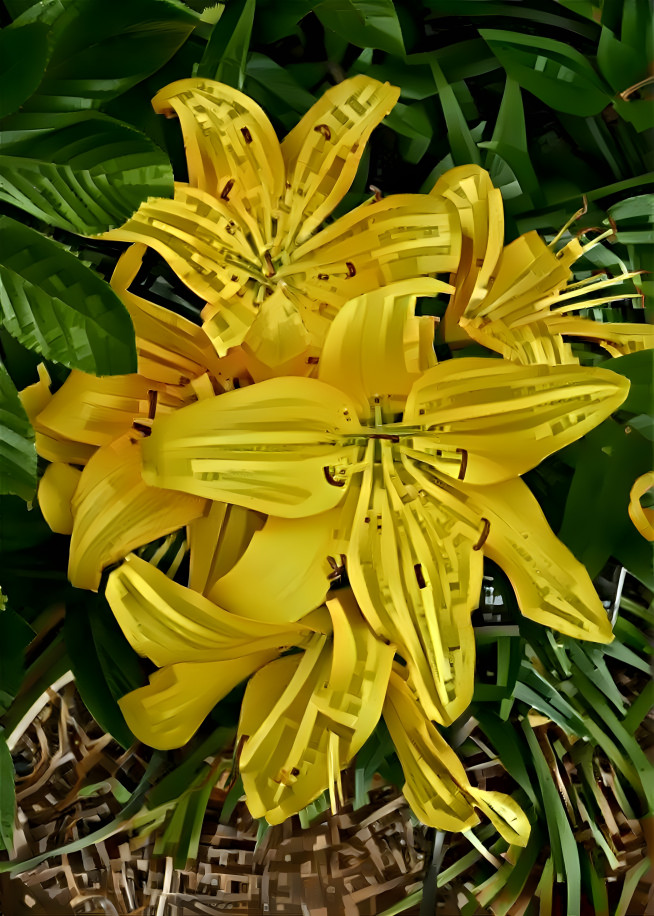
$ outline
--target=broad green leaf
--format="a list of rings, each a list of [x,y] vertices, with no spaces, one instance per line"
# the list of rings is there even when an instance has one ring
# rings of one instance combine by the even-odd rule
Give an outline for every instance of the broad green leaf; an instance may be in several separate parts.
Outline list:
[[[203,56],[195,71],[195,75],[221,81],[239,89],[243,88],[247,56],[254,19],[255,0],[230,0],[214,27]]]
[[[392,54],[403,55],[405,51],[401,28],[393,0],[323,0],[313,9],[324,26],[341,35],[357,47],[379,49]]]
[[[282,3],[277,0],[258,0],[255,30],[258,43],[271,44],[293,33],[297,25],[316,5],[319,0],[286,0]]]
[[[45,20],[49,22],[47,62],[43,78],[35,94],[24,105],[25,111],[70,111],[97,106],[120,94],[155,72],[166,63],[190,34],[198,20],[194,13],[176,0],[131,0],[121,3],[107,3],[103,0],[66,0],[65,5],[60,2],[41,4],[42,12],[34,26]],[[33,18],[33,7],[21,17],[16,25]],[[53,9],[59,13],[53,19]]]
[[[15,813],[15,775],[13,761],[4,735],[0,730],[0,847],[11,852],[13,844],[13,833]]]
[[[29,508],[24,501],[14,495],[2,495],[0,499],[0,518],[11,518],[11,526],[0,525],[0,555],[10,561],[8,555],[15,551],[23,551],[27,548],[33,548],[52,537],[52,532],[45,521],[37,504]]]
[[[42,79],[46,67],[48,51],[48,27],[44,23],[33,22],[22,25],[8,26],[0,31],[0,80],[2,87],[0,98],[0,117],[4,117],[17,109],[35,91]]]
[[[298,117],[306,113],[317,99],[297,81],[290,70],[281,66],[265,55],[251,52],[247,64],[244,91],[261,103],[267,113],[280,119],[289,130],[297,122]]]
[[[97,112],[81,112],[76,114],[33,115],[20,113],[5,119],[3,139],[0,143],[0,198],[53,226],[80,234],[93,235],[122,224],[148,196],[171,197],[173,190],[172,170],[166,156],[154,143],[133,128]]]
[[[508,75],[550,107],[556,110],[582,116],[590,116],[600,113],[611,101],[611,93],[594,70],[584,55],[565,43],[543,37],[501,30],[480,29],[479,32],[504,67]]]
[[[409,105],[397,103],[384,121],[384,125],[397,132],[401,136],[400,148],[405,160],[411,163],[418,163],[427,151],[429,147],[433,133],[433,127],[424,106],[420,101]],[[406,137],[407,143],[403,142]]]
[[[24,674],[24,649],[34,637],[34,632],[27,622],[16,612],[8,608],[0,613],[0,713],[4,713],[8,707],[3,709],[3,696],[13,698],[18,693]]]
[[[137,370],[133,327],[128,312],[110,286],[56,242],[7,216],[0,216],[0,323],[25,346],[40,353],[46,358],[94,375],[127,374]]]
[[[28,501],[34,496],[36,489],[36,479],[37,459],[34,441],[34,432],[19,399],[17,391],[4,365],[0,361],[0,494],[15,494]]]
[[[608,28],[603,27],[597,51],[597,62],[601,73],[615,92],[623,91],[647,76],[647,62],[643,63],[639,54],[635,53],[633,48],[618,39]]]
[[[445,118],[448,132],[448,141],[455,165],[462,165],[470,163],[481,164],[481,159],[478,147],[473,138],[453,89],[446,79],[438,62],[434,59],[431,63],[432,72]]]

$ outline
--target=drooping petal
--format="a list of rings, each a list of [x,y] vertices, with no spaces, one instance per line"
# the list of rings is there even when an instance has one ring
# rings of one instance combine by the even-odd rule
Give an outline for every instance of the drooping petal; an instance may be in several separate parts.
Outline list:
[[[654,471],[642,475],[636,480],[630,492],[630,501],[628,507],[628,512],[632,522],[637,529],[644,538],[649,541],[654,541],[654,509],[650,508],[644,508],[641,504],[641,497],[654,487]]]
[[[138,439],[124,436],[101,448],[90,460],[83,472],[73,500],[74,525],[71,539],[68,575],[72,585],[97,591],[103,567],[121,559],[135,548],[184,526],[204,512],[205,501],[200,498],[147,486],[141,477],[141,444]]]
[[[271,123],[259,105],[246,95],[230,86],[209,79],[189,78],[172,83],[157,93],[152,103],[156,112],[170,117],[177,114],[184,138],[190,184],[218,198],[227,199],[244,224],[249,226],[263,248],[272,242],[272,217],[285,188],[285,169],[279,142]]]
[[[483,558],[473,549],[478,537],[476,519],[464,507],[446,506],[419,488],[392,458],[392,445],[384,440],[369,445],[368,465],[364,475],[347,552],[347,570],[352,587],[364,615],[375,632],[394,642],[405,661],[422,703],[430,717],[445,723],[452,721],[468,706],[473,692],[475,647],[470,615],[480,596]],[[381,452],[381,464],[373,464],[371,453],[377,446]]]
[[[400,673],[394,670],[391,675],[383,714],[401,763],[406,781],[403,792],[413,811],[423,823],[441,830],[463,831],[478,823],[479,819],[474,810],[475,806],[484,811],[503,838],[512,845],[525,846],[530,833],[530,823],[522,810],[507,794],[488,792],[471,786],[461,762],[420,708]]]
[[[38,494],[38,501],[45,520],[51,529],[57,533],[71,535],[73,528],[72,500],[80,479],[81,473],[78,469],[62,462],[56,462],[49,465],[39,483]]]
[[[486,487],[482,490],[458,485],[487,521],[486,536],[482,552],[499,565],[508,576],[514,589],[521,612],[527,617],[575,638],[607,643],[613,640],[610,622],[585,568],[552,532],[537,501],[524,482],[518,479]]]
[[[203,516],[191,521],[187,529],[187,538],[190,556],[189,587],[206,596],[216,580],[227,574],[242,556],[254,535],[265,523],[265,516],[242,507],[220,502],[210,502],[208,512]]]
[[[263,294],[263,290],[257,281],[250,279],[234,295],[228,296],[214,295],[209,303],[202,309],[203,331],[212,343],[219,356],[224,357],[230,349],[241,345],[259,314],[260,299]]]
[[[376,638],[361,616],[353,597],[344,590],[328,602],[334,629],[333,641],[318,634],[304,652],[279,659],[255,675],[247,686],[241,712],[239,735],[245,740],[240,760],[240,769],[249,809],[253,817],[264,817],[273,825],[302,809],[328,787],[335,807],[334,783],[338,784],[341,770],[369,737],[379,719],[395,649]]]
[[[235,659],[215,662],[183,662],[165,667],[151,674],[149,685],[130,692],[118,701],[128,726],[139,740],[154,748],[165,750],[181,747],[189,741],[213,707],[235,687],[258,669],[274,659],[279,653],[273,649]]]
[[[38,455],[49,461],[81,465],[85,465],[96,450],[97,447],[74,441],[62,436],[45,433],[39,421],[39,415],[50,402],[53,396],[50,391],[51,379],[44,364],[38,364],[39,381],[25,388],[19,392],[21,402],[35,430],[35,442]]]
[[[156,567],[131,553],[122,564],[109,575],[106,590],[107,600],[124,634],[132,646],[140,655],[148,657],[158,666],[183,662],[215,661],[233,659],[270,649],[281,649],[307,642],[312,633],[307,627],[290,623],[285,625],[259,620],[255,622],[226,611],[198,593],[174,581]]]
[[[489,174],[477,165],[471,164],[447,170],[438,180],[431,192],[432,196],[445,198],[453,203],[457,209],[461,227],[462,241],[460,262],[454,273],[453,282],[456,290],[447,308],[441,328],[444,340],[450,344],[467,337],[457,324],[467,307],[473,308],[487,294],[493,272],[502,251],[504,232],[503,204],[500,190],[494,187]]]
[[[391,416],[401,411],[412,387],[424,371],[437,363],[433,347],[433,318],[414,316],[416,297],[434,295],[446,285],[432,278],[416,278],[387,286],[348,302],[335,318],[328,333],[320,360],[318,376],[322,381],[346,391],[357,403],[360,417],[371,415],[370,399],[379,398],[384,412]]]
[[[494,359],[463,358],[445,362],[429,370],[415,383],[407,401],[403,422],[406,426],[419,425],[424,430],[411,438],[411,454],[433,464],[439,471],[474,484],[492,484],[525,473],[549,455],[581,437],[609,416],[626,398],[630,384],[615,373],[603,369],[560,366],[522,366]]]
[[[367,203],[341,217],[291,253],[291,261],[280,269],[279,277],[323,308],[338,310],[349,300],[385,285],[430,274],[454,272],[459,262],[461,246],[461,235],[455,208],[449,201],[419,194],[402,194]]]
[[[278,378],[193,404],[155,422],[151,436],[143,442],[144,478],[149,484],[179,490],[212,499],[232,502],[257,511],[289,518],[306,516],[326,511],[339,503],[347,487],[346,476],[339,473],[357,460],[359,447],[349,439],[360,430],[353,401],[339,391],[317,380],[302,378]]]
[[[208,593],[211,600],[232,612],[256,620],[277,622],[296,621],[323,603],[329,589],[333,567],[328,560],[333,532],[340,512],[336,509],[310,517],[289,519],[270,517],[261,530],[257,531],[242,556],[224,576],[216,580]]]
[[[129,290],[141,267],[146,249],[145,244],[134,244],[123,253],[117,263],[111,279],[111,286],[120,297],[130,313],[136,334],[139,374],[147,378],[168,385],[182,385],[187,381],[198,377],[210,369],[215,377],[219,374],[219,361],[211,342],[201,328],[171,310],[155,304]]]
[[[366,144],[372,131],[391,110],[399,98],[400,90],[363,75],[356,75],[337,84],[325,92],[281,143],[288,180],[285,201],[288,212],[283,223],[287,239],[301,243],[313,233],[343,198],[353,181]]]
[[[654,326],[645,324],[604,322],[573,316],[553,314],[545,319],[548,331],[553,334],[559,334],[563,336],[577,337],[597,343],[615,357],[654,348]]]

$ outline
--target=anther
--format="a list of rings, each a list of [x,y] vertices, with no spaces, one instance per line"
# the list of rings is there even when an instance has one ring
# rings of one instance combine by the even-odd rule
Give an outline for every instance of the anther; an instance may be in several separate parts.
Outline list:
[[[414,564],[414,570],[416,578],[418,583],[418,587],[421,589],[425,588],[427,584],[423,573],[421,563]]]
[[[351,262],[346,262],[346,266],[348,271],[348,277],[354,277],[356,274],[356,269],[353,263]]]
[[[331,140],[331,132],[329,127],[325,124],[320,124],[314,127],[314,131],[318,132],[327,140]]]
[[[265,252],[264,256],[264,260],[266,264],[267,270],[263,272],[266,277],[272,277],[275,273],[275,268],[273,264],[271,256],[269,252]]]
[[[479,550],[483,545],[487,539],[489,534],[490,528],[490,523],[488,519],[482,518],[484,525],[481,533],[479,539],[472,549],[475,551]]]
[[[252,143],[252,137],[250,132],[248,128],[246,127],[242,127],[241,132],[243,136],[246,143],[248,144]]]
[[[326,467],[323,467],[324,476],[330,485],[338,487],[345,487],[345,480],[338,480],[332,476],[330,468]]]
[[[153,430],[148,425],[141,423],[135,420],[132,425],[134,429],[141,433],[145,436],[150,436]]]
[[[468,461],[468,453],[466,449],[458,448],[457,447],[456,452],[461,454],[461,463],[458,475],[458,480],[464,480]]]
[[[235,179],[229,179],[226,184],[221,194],[221,199],[228,201],[229,199],[229,194],[235,183]]]
[[[373,185],[369,185],[369,190],[373,192],[374,196],[375,202],[379,202],[383,196],[381,190],[377,187]]]
[[[324,281],[329,279],[329,276],[325,274],[318,274],[317,277],[319,280],[323,280]]]
[[[153,419],[155,418],[157,402],[158,398],[158,390],[148,390],[148,418]]]

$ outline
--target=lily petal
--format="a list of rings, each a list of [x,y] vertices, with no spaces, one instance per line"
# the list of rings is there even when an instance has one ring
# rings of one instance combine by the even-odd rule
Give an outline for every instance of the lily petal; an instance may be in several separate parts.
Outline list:
[[[413,811],[424,824],[443,830],[463,831],[478,823],[479,819],[473,809],[478,806],[487,814],[502,837],[511,844],[525,847],[530,833],[530,824],[525,814],[509,796],[494,792],[487,792],[471,786],[461,762],[420,708],[400,673],[395,669],[391,674],[383,714],[401,763],[406,781],[403,792]]]
[[[353,181],[366,144],[372,131],[392,109],[401,94],[399,89],[361,74],[340,82],[326,91],[282,142],[282,151],[288,178],[286,202],[289,211],[284,223],[284,229],[289,238],[302,242],[312,234],[343,198]]]
[[[317,634],[304,652],[279,659],[256,674],[248,684],[242,706],[239,733],[244,742],[240,766],[248,807],[253,817],[264,817],[273,825],[302,809],[329,787],[335,809],[334,783],[339,784],[340,771],[360,748],[372,732],[379,718],[393,657],[394,648],[377,639],[363,619],[351,594],[343,591],[328,602],[334,629],[333,642]]]
[[[243,555],[254,535],[265,523],[265,516],[242,507],[220,502],[210,502],[207,514],[191,521],[187,529],[187,538],[190,556],[189,587],[197,592],[207,595],[212,586],[219,577],[225,576]]]
[[[412,456],[431,463],[440,471],[473,484],[492,484],[523,474],[548,456],[584,435],[615,411],[627,397],[629,382],[609,370],[572,366],[520,366],[508,361],[463,358],[445,362],[427,371],[414,385],[407,401],[403,423],[408,426],[419,425],[425,431],[412,438]],[[447,463],[448,458],[458,453],[459,461]]]
[[[244,348],[267,366],[272,367],[279,366],[305,353],[311,342],[310,334],[304,324],[299,310],[285,293],[282,287],[278,286],[269,297],[264,300],[264,304],[250,328],[244,340]]]
[[[654,326],[645,324],[603,322],[574,316],[560,315],[553,315],[545,320],[549,333],[582,338],[587,340],[594,341],[608,351],[610,355],[615,357],[654,348]]]
[[[364,475],[347,553],[348,575],[364,615],[374,630],[396,644],[405,661],[422,703],[430,717],[444,723],[454,720],[469,704],[473,692],[475,647],[470,615],[480,595],[483,559],[473,548],[478,538],[476,519],[432,499],[393,463],[390,443],[382,441],[368,445],[369,453],[378,445],[381,450],[381,466],[373,464],[371,455]]]
[[[333,569],[328,560],[330,544],[339,513],[337,509],[309,517],[289,519],[270,517],[261,530],[257,531],[242,556],[226,575],[214,582],[208,594],[212,601],[243,617],[263,621],[273,621],[279,624],[289,621],[296,621],[323,603],[330,587],[329,579]]]
[[[44,364],[38,364],[39,381],[25,388],[19,392],[21,402],[35,430],[35,442],[38,455],[49,461],[80,465],[85,465],[97,449],[93,446],[74,441],[62,436],[46,434],[39,421],[39,415],[51,401],[53,396],[50,391],[51,379]]]
[[[280,269],[279,277],[317,303],[338,311],[346,301],[386,285],[430,274],[455,272],[459,262],[461,246],[461,235],[455,208],[449,201],[419,194],[401,194],[366,203],[327,226],[293,252],[289,263]]]
[[[632,522],[641,535],[648,541],[654,541],[654,510],[651,508],[644,508],[640,501],[642,496],[654,487],[654,471],[643,474],[637,478],[630,492],[630,501],[628,507],[628,512]]]
[[[501,192],[494,187],[489,174],[478,166],[471,164],[447,170],[439,179],[430,194],[438,198],[444,198],[452,202],[457,209],[461,227],[462,241],[460,262],[454,273],[453,281],[456,290],[447,308],[442,325],[443,339],[450,344],[468,337],[457,325],[467,307],[473,308],[487,295],[492,275],[502,251],[504,231],[504,218]]]
[[[154,748],[165,750],[181,747],[189,741],[213,707],[235,687],[259,668],[265,665],[277,656],[278,651],[268,650],[236,659],[216,662],[184,662],[167,666],[153,673],[149,685],[130,692],[119,700],[119,705],[129,728],[140,741]]]
[[[483,553],[499,565],[509,577],[521,611],[526,617],[574,638],[610,643],[613,637],[608,617],[585,568],[552,532],[537,501],[525,483],[518,479],[486,487],[478,492],[472,487],[458,485],[488,522],[487,537],[483,545]]]
[[[216,198],[228,198],[230,207],[237,211],[241,220],[260,236],[262,247],[272,242],[271,217],[284,191],[285,169],[279,142],[272,125],[259,105],[246,95],[230,86],[209,79],[187,78],[170,84],[155,96],[152,103],[156,112],[170,117],[176,114],[179,118],[184,140],[191,185],[209,193]]]
[[[266,381],[190,405],[154,422],[151,436],[143,441],[144,478],[149,484],[183,491],[211,499],[232,502],[253,510],[288,518],[312,515],[335,507],[341,500],[348,483],[333,476],[357,460],[359,448],[348,439],[360,431],[354,403],[341,392],[317,380],[302,378],[279,378]]]
[[[266,650],[286,648],[307,642],[312,633],[308,627],[290,623],[283,625],[259,620],[255,622],[226,611],[196,592],[174,581],[155,566],[132,554],[108,578],[106,592],[107,600],[124,634],[132,646],[140,655],[148,657],[158,666],[183,662],[214,661],[237,658]]]
[[[72,585],[97,591],[103,567],[120,560],[135,548],[184,526],[204,512],[205,502],[200,498],[149,487],[144,482],[141,475],[140,441],[124,436],[98,450],[84,469],[73,500],[74,525],[71,539],[68,575]]]
[[[38,501],[45,520],[53,532],[70,535],[73,529],[72,500],[78,485],[81,474],[79,470],[66,463],[56,462],[49,465],[39,483],[38,494]]]
[[[418,278],[390,285],[348,302],[336,316],[328,333],[320,360],[318,377],[324,382],[344,390],[357,402],[360,418],[371,415],[370,401],[375,397],[381,400],[383,410],[392,415],[401,411],[413,385],[425,370],[437,363],[433,347],[433,318],[414,316],[416,297],[435,295],[447,285],[430,278]]]

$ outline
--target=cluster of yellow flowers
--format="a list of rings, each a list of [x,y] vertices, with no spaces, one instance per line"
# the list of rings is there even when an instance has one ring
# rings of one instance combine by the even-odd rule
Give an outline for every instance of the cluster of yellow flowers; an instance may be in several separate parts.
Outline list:
[[[581,246],[574,240],[557,253],[532,232],[504,247],[502,199],[484,170],[472,165],[445,172],[430,194],[376,195],[350,213],[320,228],[352,184],[367,138],[398,99],[398,89],[360,75],[328,90],[280,144],[262,109],[240,92],[210,80],[188,79],[170,85],[153,99],[156,111],[179,118],[187,150],[189,181],[176,185],[174,199],[150,199],[122,226],[103,237],[132,243],[119,260],[111,283],[133,316],[139,357],[139,374],[98,379],[75,371],[53,396],[46,373],[21,396],[36,429],[38,453],[51,462],[41,482],[38,499],[50,527],[71,537],[69,576],[73,585],[97,591],[104,567],[120,563],[108,576],[106,598],[132,647],[160,667],[148,685],[124,696],[120,706],[135,736],[156,748],[175,748],[188,741],[217,701],[248,677],[239,726],[240,770],[251,814],[277,824],[328,789],[336,805],[342,771],[384,717],[405,772],[405,796],[423,822],[449,831],[469,828],[482,810],[510,843],[525,845],[530,827],[521,809],[507,796],[474,788],[434,724],[450,724],[469,706],[474,682],[475,648],[471,616],[480,595],[483,556],[491,557],[510,576],[523,615],[577,638],[609,642],[612,627],[584,568],[556,538],[520,475],[606,419],[625,399],[629,382],[613,372],[580,366],[565,338],[571,334],[598,341],[613,355],[653,345],[651,327],[601,324],[566,314],[609,281],[567,285]],[[205,304],[201,327],[131,292],[147,246],[156,251]],[[452,297],[439,332],[454,348],[470,336],[505,358],[457,358],[437,363],[433,346],[435,318],[415,316],[416,298],[441,293]],[[191,570],[187,588],[130,551],[186,525]]]

